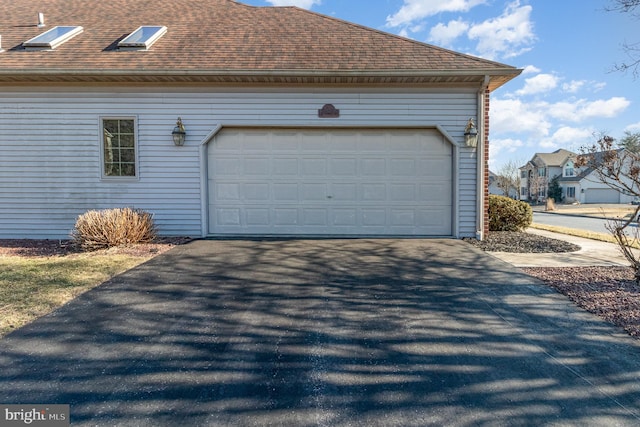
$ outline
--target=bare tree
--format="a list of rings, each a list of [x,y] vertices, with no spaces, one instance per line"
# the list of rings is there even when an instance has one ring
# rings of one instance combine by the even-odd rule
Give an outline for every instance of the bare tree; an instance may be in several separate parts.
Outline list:
[[[511,197],[511,189],[515,189],[515,196],[519,201],[521,194],[521,182],[519,164],[516,160],[511,160],[500,167],[500,168],[496,173],[496,186],[503,191],[504,196]]]
[[[548,187],[548,180],[546,176],[541,176],[535,170],[530,179],[529,187],[530,195],[530,199],[536,203],[542,201],[545,195],[544,193],[546,188]]]
[[[590,146],[581,148],[581,152],[576,161],[576,165],[592,169],[599,181],[618,191],[640,197],[640,156],[616,144],[613,138],[605,135],[599,138],[597,142]],[[630,247],[635,242],[640,242],[640,233],[637,227],[629,227],[633,222],[637,221],[640,210],[639,204],[633,214],[625,220],[609,220],[606,227],[612,234],[618,245],[621,252],[629,262],[634,270],[637,283],[640,284],[640,258]]]
[[[627,61],[615,65],[614,70],[625,72],[630,71],[636,79],[640,74],[640,42],[624,42],[622,46],[628,57]],[[604,10],[622,13],[629,13],[634,19],[640,19],[640,0],[610,0],[611,5],[605,8]]]

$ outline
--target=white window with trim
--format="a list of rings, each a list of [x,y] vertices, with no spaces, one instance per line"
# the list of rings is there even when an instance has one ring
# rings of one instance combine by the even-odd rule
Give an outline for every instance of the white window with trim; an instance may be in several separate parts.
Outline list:
[[[571,177],[575,176],[575,173],[574,164],[572,161],[568,161],[565,165],[564,170],[564,176],[567,177]]]
[[[135,178],[138,176],[137,159],[137,137],[136,133],[137,125],[135,117],[101,117],[102,143],[102,174],[104,178]]]
[[[574,199],[575,197],[575,187],[567,187],[566,190],[566,197],[569,198]]]

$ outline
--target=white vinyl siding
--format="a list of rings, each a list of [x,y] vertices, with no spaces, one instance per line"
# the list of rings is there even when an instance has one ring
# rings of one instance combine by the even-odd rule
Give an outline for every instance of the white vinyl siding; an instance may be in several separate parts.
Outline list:
[[[472,89],[410,90],[395,90],[316,89],[312,91],[279,89],[250,90],[241,88],[212,89],[196,88],[190,90],[164,87],[160,88],[130,89],[107,87],[103,88],[53,88],[49,90],[4,89],[0,101],[0,238],[67,238],[77,216],[87,210],[127,206],[144,209],[153,213],[163,235],[201,236],[206,229],[205,185],[203,165],[207,147],[201,145],[216,126],[357,127],[412,127],[439,126],[456,141],[462,143],[465,123],[477,114],[477,91]],[[137,117],[138,179],[122,181],[102,179],[101,139],[99,121],[103,117]],[[475,149],[460,147],[456,156],[457,173],[454,191],[459,198],[454,227],[461,237],[476,235],[477,158]],[[178,116],[182,117],[187,133],[185,147],[175,147],[170,134]],[[316,111],[329,102],[342,111],[339,119],[319,119]]]

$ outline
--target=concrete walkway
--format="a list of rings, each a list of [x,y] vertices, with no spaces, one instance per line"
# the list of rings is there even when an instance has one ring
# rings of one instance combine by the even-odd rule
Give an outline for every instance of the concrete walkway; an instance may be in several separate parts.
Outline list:
[[[610,243],[542,230],[530,228],[527,232],[569,242],[582,247],[578,252],[541,254],[496,252],[491,252],[490,254],[517,267],[568,267],[591,266],[629,266],[628,262],[621,253],[616,244]]]
[[[195,241],[176,248],[82,295],[57,311],[5,337],[0,343],[0,403],[70,404],[72,426],[525,426],[640,426],[640,346],[636,340],[577,307],[561,295],[513,267],[459,240],[374,240]]]

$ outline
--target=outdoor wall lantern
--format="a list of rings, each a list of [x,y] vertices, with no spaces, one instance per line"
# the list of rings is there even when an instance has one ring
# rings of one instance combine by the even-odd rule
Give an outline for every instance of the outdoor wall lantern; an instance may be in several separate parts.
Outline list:
[[[474,123],[472,118],[470,118],[466,126],[464,135],[465,139],[465,145],[468,147],[476,147],[478,138],[478,131]]]
[[[172,132],[173,141],[176,146],[183,146],[185,141],[186,133],[184,126],[180,117],[178,117],[176,124]]]

